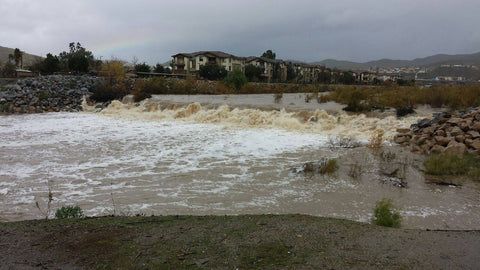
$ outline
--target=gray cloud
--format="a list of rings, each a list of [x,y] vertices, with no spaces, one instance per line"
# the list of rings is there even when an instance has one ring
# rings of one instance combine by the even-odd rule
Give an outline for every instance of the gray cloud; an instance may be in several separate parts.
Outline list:
[[[66,49],[69,42],[78,41],[98,57],[109,58],[113,56],[130,61],[134,56],[151,64],[168,61],[173,53],[201,50],[219,50],[243,56],[258,55],[268,49],[274,50],[279,58],[314,61],[330,58],[358,61],[367,61],[381,58],[410,59],[441,53],[470,53],[480,51],[480,1],[476,0],[410,0],[365,0],[360,2],[352,0],[320,1],[258,0],[236,1],[225,0],[203,1],[186,0],[182,1],[126,1],[30,0],[0,0],[1,13],[0,22],[0,45],[19,48],[31,53],[44,55],[49,52],[56,54]]]

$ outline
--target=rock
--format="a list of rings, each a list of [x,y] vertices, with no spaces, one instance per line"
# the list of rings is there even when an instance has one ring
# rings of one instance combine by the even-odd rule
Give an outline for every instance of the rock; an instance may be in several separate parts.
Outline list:
[[[397,133],[404,134],[410,133],[411,130],[407,128],[399,128],[395,131],[397,131]]]
[[[406,136],[400,135],[396,135],[394,138],[394,142],[398,144],[400,144],[404,143],[408,141],[408,137]]]
[[[459,135],[455,136],[455,139],[457,142],[464,143],[465,139],[465,136],[463,135]]]
[[[444,130],[440,129],[438,129],[435,133],[436,136],[442,136],[442,137],[446,136],[446,132]]]
[[[469,146],[475,150],[480,150],[480,139],[475,139],[477,140],[473,140]]]
[[[431,153],[440,153],[444,152],[444,149],[446,149],[442,146],[438,145],[434,145],[430,150]]]
[[[451,140],[453,141],[450,141],[446,148],[445,147],[444,152],[449,152],[461,155],[462,154],[466,151],[467,148],[466,147],[463,143],[461,143]]]
[[[424,129],[423,130],[423,134],[431,135],[435,132],[435,128],[433,127],[428,127]]]
[[[455,136],[462,135],[463,135],[463,131],[460,127],[456,126],[452,128],[450,132],[451,135],[455,137]]]
[[[462,118],[454,117],[452,118],[451,118],[447,121],[446,122],[453,125],[458,125],[463,122],[463,119]]]
[[[442,146],[448,145],[448,144],[451,140],[450,138],[441,136],[435,136],[434,138],[436,143]]]
[[[473,130],[480,132],[480,122],[477,122],[473,123],[473,124],[470,129]]]
[[[479,132],[474,130],[471,130],[466,133],[471,136],[471,138],[475,139],[480,137],[480,133]]]

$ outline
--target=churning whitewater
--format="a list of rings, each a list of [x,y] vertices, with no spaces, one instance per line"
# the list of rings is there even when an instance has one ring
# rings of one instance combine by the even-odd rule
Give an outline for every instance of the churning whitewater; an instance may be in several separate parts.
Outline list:
[[[375,132],[382,129],[390,138],[395,128],[409,126],[416,118],[399,119],[393,118],[373,119],[363,116],[329,115],[323,111],[304,112],[266,111],[255,109],[232,109],[226,106],[208,109],[196,104],[185,106],[167,106],[162,109],[159,105],[146,103],[139,106],[114,102],[100,113],[56,113],[0,116],[0,219],[9,221],[42,218],[47,210],[48,192],[52,192],[53,198],[50,215],[60,206],[77,204],[89,215],[126,214],[166,215],[171,214],[216,214],[301,213],[322,216],[339,217],[368,222],[376,201],[384,197],[392,198],[401,208],[405,226],[412,228],[480,228],[479,187],[474,185],[461,188],[426,185],[418,171],[410,169],[406,172],[409,183],[409,189],[402,189],[383,182],[376,173],[378,165],[368,149],[331,149],[326,146],[330,136],[341,134],[365,140]],[[292,169],[310,161],[319,160],[323,157],[337,158],[341,170],[330,176],[307,177],[293,173]],[[348,171],[354,164],[363,164],[363,176],[358,179],[348,178]]]

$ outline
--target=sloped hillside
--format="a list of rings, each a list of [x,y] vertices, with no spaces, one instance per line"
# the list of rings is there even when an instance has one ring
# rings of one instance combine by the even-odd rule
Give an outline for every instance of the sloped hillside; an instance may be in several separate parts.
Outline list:
[[[0,46],[0,60],[2,63],[2,64],[8,61],[8,55],[14,53],[14,48],[11,48]],[[39,56],[30,54],[24,52],[23,57],[23,64],[27,66],[30,65],[31,65],[35,62],[37,58],[44,58]],[[21,48],[18,49],[22,50]]]

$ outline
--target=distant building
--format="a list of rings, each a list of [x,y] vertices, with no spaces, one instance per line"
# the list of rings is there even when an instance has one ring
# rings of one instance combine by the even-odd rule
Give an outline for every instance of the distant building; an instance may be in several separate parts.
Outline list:
[[[200,52],[188,53],[180,53],[172,56],[173,58],[173,73],[176,74],[195,75],[197,76],[201,66],[211,64],[217,65],[225,68],[229,72],[235,70],[239,70],[244,71],[245,63],[245,58],[236,56],[226,53],[219,51],[198,51]]]
[[[282,60],[277,60],[264,57],[246,57],[246,63],[254,66],[261,67],[265,70],[262,76],[267,82],[271,82],[275,78],[281,81],[286,81],[287,77],[287,67],[286,63]]]

